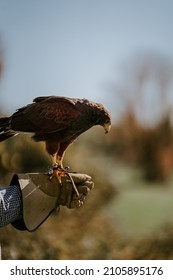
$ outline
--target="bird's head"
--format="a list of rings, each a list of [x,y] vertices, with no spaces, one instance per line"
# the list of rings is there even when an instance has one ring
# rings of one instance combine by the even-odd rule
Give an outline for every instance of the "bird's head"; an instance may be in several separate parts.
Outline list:
[[[107,110],[102,104],[97,103],[96,102],[98,111],[97,114],[98,117],[97,124],[102,126],[104,129],[106,134],[107,133],[110,131],[111,125],[111,118],[109,112]]]
[[[104,123],[103,127],[105,131],[106,135],[110,130],[111,126],[111,122],[112,121],[108,120]]]
[[[110,131],[111,125],[111,119],[110,115],[108,111],[102,104],[90,101],[86,99],[82,99],[82,101],[80,101],[80,104],[84,105],[82,107],[87,113],[88,119],[90,123],[90,126],[97,125],[101,125],[104,129],[106,134],[107,133]]]

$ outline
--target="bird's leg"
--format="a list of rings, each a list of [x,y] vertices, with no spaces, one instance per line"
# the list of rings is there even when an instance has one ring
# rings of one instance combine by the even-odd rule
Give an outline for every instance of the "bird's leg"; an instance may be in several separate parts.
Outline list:
[[[62,165],[62,159],[60,158],[58,158],[58,163],[57,160],[57,153],[59,152],[61,144],[56,142],[58,141],[46,141],[46,148],[48,152],[51,156],[52,167],[51,165],[49,168],[48,173],[50,176],[50,180],[54,177],[56,177],[61,185],[62,183],[62,182],[61,178],[63,174],[62,173],[63,166]]]
[[[56,162],[59,169],[63,170],[64,169],[63,166],[62,162],[63,160],[63,156],[57,155],[56,158]]]
[[[77,189],[73,179],[69,172],[68,171],[68,167],[66,167],[64,168],[62,164],[63,157],[64,152],[61,157],[60,155],[57,155],[57,158],[58,168],[60,168],[62,176],[68,176],[71,181],[72,185],[73,185],[73,189],[74,189],[78,197],[79,197],[79,193]]]
[[[62,185],[62,181],[61,177],[64,176],[65,176],[64,170],[63,168],[62,161],[60,158],[58,162],[57,160],[57,156],[55,153],[53,156],[52,154],[51,161],[52,161],[52,165],[50,169],[49,176],[50,174],[50,180],[54,177],[56,177],[57,178],[59,183]]]
[[[56,177],[57,178],[59,183],[62,185],[62,177],[67,176],[68,176],[77,195],[79,198],[79,193],[74,182],[72,177],[68,171],[68,169],[66,166],[64,169],[62,162],[63,162],[63,158],[65,151],[69,144],[70,143],[66,143],[59,145],[58,153],[52,155],[52,173],[50,175],[50,180],[54,177]]]
[[[46,144],[46,148],[47,152],[51,155],[51,159],[52,165],[49,167],[48,172],[49,175],[53,175],[49,178],[51,179],[53,177],[54,169],[57,168],[57,161],[56,163],[57,157],[57,152],[58,152],[60,147],[60,143],[57,143],[57,141],[46,141],[45,144]]]
[[[69,169],[65,167],[64,169],[62,162],[63,162],[64,155],[66,150],[69,145],[69,142],[63,142],[65,143],[60,143],[58,153],[57,151],[56,161],[59,169],[61,169],[62,171],[66,171]]]

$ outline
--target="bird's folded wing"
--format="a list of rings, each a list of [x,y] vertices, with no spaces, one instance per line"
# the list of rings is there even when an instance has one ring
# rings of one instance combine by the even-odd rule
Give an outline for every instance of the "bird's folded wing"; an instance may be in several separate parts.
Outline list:
[[[36,132],[43,131],[41,132],[51,133],[63,130],[65,128],[70,127],[72,123],[73,123],[77,120],[81,113],[77,110],[75,106],[69,102],[63,101],[58,100],[58,102],[43,102],[33,103],[27,106],[22,109],[22,108],[13,115],[12,119],[12,123],[13,129],[20,131],[29,131]]]

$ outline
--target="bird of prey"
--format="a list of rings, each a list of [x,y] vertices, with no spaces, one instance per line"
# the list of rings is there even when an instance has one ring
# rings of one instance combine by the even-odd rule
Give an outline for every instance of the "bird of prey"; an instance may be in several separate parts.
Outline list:
[[[53,175],[59,178],[62,171],[64,171],[63,164],[63,157],[67,148],[78,136],[93,126],[98,125],[102,125],[106,133],[109,132],[111,124],[111,119],[109,114],[102,104],[97,103],[84,99],[71,98],[58,96],[44,96],[35,98],[32,103],[25,106],[19,109],[9,117],[0,118],[0,142],[5,140],[8,138],[16,135],[20,132],[34,133],[32,137],[35,141],[45,141],[47,153],[51,154]]]

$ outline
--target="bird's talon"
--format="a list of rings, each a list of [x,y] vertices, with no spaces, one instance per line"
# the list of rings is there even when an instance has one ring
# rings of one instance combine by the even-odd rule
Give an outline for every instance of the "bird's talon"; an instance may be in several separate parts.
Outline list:
[[[51,168],[49,168],[48,173],[50,175],[49,178],[51,181],[53,177],[57,178],[58,181],[61,186],[63,185],[62,181],[62,177],[66,176],[66,174],[67,174],[65,170],[61,168],[53,168],[53,166],[51,170]]]
[[[57,163],[54,163],[52,166],[53,171],[54,170],[57,170],[59,167]]]
[[[48,167],[48,175],[52,175],[53,174],[53,170],[52,167]]]
[[[67,166],[63,169],[67,172],[68,172],[70,168],[71,167]]]
[[[69,167],[68,166],[64,168],[58,167],[58,165],[55,169],[54,164],[51,169],[49,166],[48,174],[50,175],[49,179],[52,180],[53,177],[56,177],[60,185],[63,186],[62,179],[62,177],[67,176],[70,178],[73,188],[76,193],[77,197],[79,197],[79,193],[73,180],[73,179],[68,171],[69,169]]]

